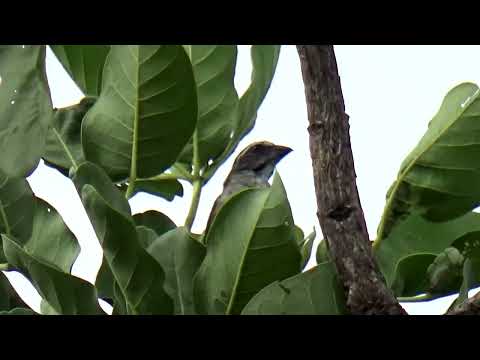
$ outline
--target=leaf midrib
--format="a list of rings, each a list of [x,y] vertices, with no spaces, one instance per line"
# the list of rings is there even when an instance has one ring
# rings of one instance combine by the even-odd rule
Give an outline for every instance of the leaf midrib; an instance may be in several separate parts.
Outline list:
[[[395,196],[398,189],[403,180],[423,154],[430,150],[435,143],[461,118],[462,118],[464,113],[474,102],[478,100],[479,94],[479,89],[477,86],[477,90],[468,98],[472,101],[469,101],[468,106],[461,107],[461,110],[456,120],[452,122],[441,131],[439,133],[432,141],[425,146],[424,151],[420,152],[412,160],[404,170],[400,172],[398,177],[387,201],[384,213],[381,220],[380,226],[380,230],[377,235],[377,238],[372,245],[374,248],[378,247],[381,242],[383,238],[384,228],[386,221],[390,216],[391,208],[394,202]],[[472,99],[475,94],[475,98],[472,100]],[[416,149],[414,148],[412,152]]]
[[[11,236],[11,231],[9,222],[6,214],[4,208],[3,202],[0,199],[0,214],[3,224],[4,222],[6,234],[7,236]]]
[[[134,109],[133,130],[132,141],[131,164],[131,171],[129,181],[129,185],[132,184],[132,188],[133,190],[137,175],[137,167],[138,145],[138,133],[139,109],[138,102],[139,96],[139,91],[140,61],[139,46],[136,46],[137,57],[134,56],[134,52],[135,51],[131,50],[132,56],[136,62],[135,81],[136,83],[134,87],[135,95],[136,100],[137,98],[137,103]]]
[[[70,150],[66,144],[63,140],[60,134],[55,127],[52,126],[52,129],[54,133],[64,150],[67,156],[71,162],[73,167],[74,167],[75,172],[78,168],[78,165],[74,158],[72,152],[71,154]]]

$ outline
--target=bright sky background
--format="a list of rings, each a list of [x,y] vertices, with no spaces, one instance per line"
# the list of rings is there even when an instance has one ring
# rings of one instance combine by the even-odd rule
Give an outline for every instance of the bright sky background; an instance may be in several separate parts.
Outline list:
[[[450,89],[461,82],[468,81],[480,84],[480,46],[364,46],[335,46],[347,112],[350,116],[350,130],[359,192],[370,236],[373,240],[384,207],[386,191],[395,178],[402,160],[415,145],[426,130],[428,122],[437,111],[443,98]],[[295,149],[277,167],[286,188],[296,223],[308,234],[315,226],[317,234],[314,250],[322,236],[316,216],[316,204],[308,142],[306,105],[298,56],[294,46],[283,46],[272,86],[258,114],[256,127],[242,142],[233,157],[217,173],[204,190],[193,231],[203,232],[212,204],[221,191],[223,182],[238,152],[253,141],[266,140]],[[73,274],[93,283],[101,261],[101,249],[72,183],[56,171],[41,164],[28,180],[36,195],[46,200],[57,209],[80,242],[82,251],[73,268]],[[47,71],[54,107],[64,107],[77,103],[83,96],[49,49],[47,56]],[[130,202],[133,213],[154,209],[165,213],[179,225],[183,224],[190,204],[191,188],[185,183],[183,197],[170,202],[144,194],[137,194]],[[237,64],[236,86],[240,95],[249,84],[251,70],[249,46],[240,46]],[[425,303],[402,304],[410,314],[443,314],[456,296]],[[38,312],[41,297],[20,274],[6,273],[24,300]],[[315,265],[313,253],[309,266]]]

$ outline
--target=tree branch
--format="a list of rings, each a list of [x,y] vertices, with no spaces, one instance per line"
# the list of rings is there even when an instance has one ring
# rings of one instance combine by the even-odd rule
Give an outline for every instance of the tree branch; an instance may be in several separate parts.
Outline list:
[[[455,308],[448,311],[445,315],[480,315],[480,292],[475,295],[467,300],[462,304]]]
[[[349,133],[348,115],[346,114],[333,45],[297,45],[305,89],[309,123],[310,149],[312,159],[318,211],[317,214],[331,257],[335,264],[339,276],[344,286],[348,309],[353,314],[389,314],[394,315],[406,313],[387,286],[374,258],[358,193]]]

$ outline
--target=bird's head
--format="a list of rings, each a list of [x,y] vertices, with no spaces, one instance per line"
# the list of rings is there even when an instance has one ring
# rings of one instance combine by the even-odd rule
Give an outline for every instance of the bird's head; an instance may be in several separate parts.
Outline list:
[[[282,158],[293,150],[289,147],[277,145],[266,141],[254,143],[245,148],[237,157],[232,167],[231,173],[240,173],[253,171],[255,175],[267,181],[273,173],[275,167]]]

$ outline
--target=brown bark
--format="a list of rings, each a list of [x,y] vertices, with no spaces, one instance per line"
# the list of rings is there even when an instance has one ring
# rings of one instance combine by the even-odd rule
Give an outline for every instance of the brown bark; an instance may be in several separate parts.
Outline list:
[[[447,312],[446,315],[480,315],[480,292],[470,298],[461,305],[454,309]]]
[[[318,211],[318,219],[332,259],[335,264],[340,279],[343,283],[346,295],[347,307],[352,314],[406,314],[387,285],[374,258],[356,185],[356,177],[350,141],[348,116],[345,112],[344,101],[333,46],[329,45],[297,45],[305,89],[309,124],[310,144]]]

